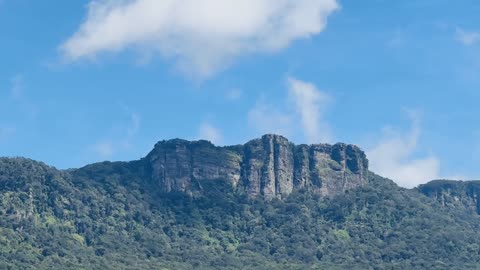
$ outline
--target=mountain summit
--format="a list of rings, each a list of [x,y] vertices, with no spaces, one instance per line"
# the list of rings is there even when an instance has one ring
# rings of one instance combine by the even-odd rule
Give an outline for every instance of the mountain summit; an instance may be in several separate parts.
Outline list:
[[[217,147],[207,141],[196,141],[192,142],[178,139],[158,142],[146,158],[147,165],[152,173],[151,177],[154,182],[158,183],[161,189],[166,192],[176,191],[193,193],[203,190],[203,181],[226,181],[237,191],[246,194],[250,197],[262,196],[268,199],[286,197],[295,190],[304,189],[311,190],[324,196],[332,196],[366,184],[368,175],[368,161],[363,151],[354,145],[336,144],[295,145],[282,136],[276,135],[265,135],[261,138],[250,141],[244,145]]]
[[[479,182],[434,181],[414,189],[404,189],[368,170],[368,161],[364,153],[356,146],[344,144],[295,145],[278,135],[266,135],[242,145],[219,147],[207,141],[189,141],[178,139],[159,142],[145,158],[129,162],[102,162],[71,170],[58,170],[43,163],[24,158],[0,158],[0,269],[43,269],[68,270],[91,269],[163,269],[234,270],[247,269],[262,270],[273,269],[288,270],[311,269],[477,269],[480,264]]]

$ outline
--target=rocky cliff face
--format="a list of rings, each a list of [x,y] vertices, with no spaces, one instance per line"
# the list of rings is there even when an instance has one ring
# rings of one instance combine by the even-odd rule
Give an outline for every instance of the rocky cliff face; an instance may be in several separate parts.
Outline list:
[[[303,188],[319,193],[324,196],[329,196],[345,192],[347,190],[366,184],[368,171],[368,161],[363,151],[352,145],[340,144],[294,145],[285,138],[277,135],[266,135],[261,138],[253,140],[243,145],[223,147],[217,147],[207,141],[196,141],[192,142],[178,139],[158,142],[154,149],[145,159],[150,169],[152,180],[156,182],[165,193],[173,191],[191,193],[201,192],[206,181],[226,181],[238,192],[245,193],[251,197],[262,196],[268,199],[285,197],[294,190]]]
[[[468,211],[480,214],[480,181],[468,181],[436,180],[423,185],[418,186],[419,191],[424,194],[435,199],[445,207],[450,208],[463,208]]]

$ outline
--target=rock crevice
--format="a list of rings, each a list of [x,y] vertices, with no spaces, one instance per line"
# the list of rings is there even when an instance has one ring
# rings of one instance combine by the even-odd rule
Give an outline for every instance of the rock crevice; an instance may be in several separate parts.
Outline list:
[[[367,183],[368,169],[368,161],[363,151],[354,145],[334,144],[295,145],[282,136],[274,135],[265,135],[261,138],[250,141],[244,145],[218,147],[207,141],[189,141],[177,139],[158,142],[153,151],[144,159],[151,172],[151,179],[157,183],[163,192],[184,192],[193,194],[202,190],[202,182],[209,181],[225,181],[238,192],[245,193],[251,197],[261,196],[269,199],[286,197],[295,190],[307,189],[325,196],[335,195]]]

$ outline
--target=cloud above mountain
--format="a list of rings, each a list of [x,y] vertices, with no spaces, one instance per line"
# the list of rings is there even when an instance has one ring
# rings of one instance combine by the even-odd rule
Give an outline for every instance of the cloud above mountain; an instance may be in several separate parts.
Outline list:
[[[325,122],[324,115],[332,100],[332,98],[325,92],[321,91],[313,84],[292,78],[288,78],[289,88],[289,95],[295,106],[295,110],[299,117],[307,142],[314,143],[319,141],[324,142],[332,142],[333,138],[332,132],[330,126]]]
[[[90,2],[87,7],[88,11],[85,20],[76,32],[62,44],[60,48],[64,56],[71,61],[87,58],[95,58],[102,53],[116,53],[131,49],[140,51],[142,55],[160,55],[175,62],[177,68],[201,77],[207,77],[224,68],[237,57],[247,54],[263,52],[275,52],[287,47],[294,41],[318,34],[324,30],[330,14],[339,8],[337,0],[175,0],[96,0]]]
[[[384,128],[381,136],[377,141],[374,146],[367,150],[367,154],[371,164],[371,170],[381,175],[392,179],[399,185],[403,187],[412,188],[429,181],[440,178],[440,161],[436,156],[432,154],[416,157],[414,153],[418,151],[418,142],[420,138],[422,129],[421,128],[420,118],[418,114],[414,112],[408,112],[412,123],[410,129],[405,131],[392,128]]]
[[[287,94],[283,104],[274,104],[263,99],[259,99],[254,107],[248,112],[248,121],[251,126],[263,133],[274,133],[286,136],[292,136],[297,133],[300,133],[304,140],[308,143],[317,143],[322,142],[329,143],[333,142],[333,132],[328,122],[324,117],[326,112],[333,100],[333,99],[328,93],[317,88],[314,84],[291,77],[287,78]]]
[[[211,124],[207,122],[203,122],[200,126],[199,130],[198,139],[204,139],[209,141],[217,145],[222,144],[223,138],[221,131],[217,128]]]
[[[461,28],[457,28],[456,31],[456,37],[458,41],[467,46],[470,46],[475,44],[478,42],[480,42],[480,32],[468,31],[465,30]]]

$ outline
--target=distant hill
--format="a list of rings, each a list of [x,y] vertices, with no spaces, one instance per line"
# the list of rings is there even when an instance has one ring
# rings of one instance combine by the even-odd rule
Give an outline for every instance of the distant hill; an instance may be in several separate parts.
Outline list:
[[[218,147],[206,141],[188,141],[177,139],[159,142],[145,158],[130,162],[102,162],[78,169],[58,170],[43,163],[23,158],[0,158],[0,269],[199,269],[403,269],[480,269],[480,252],[479,183],[437,180],[413,189],[404,189],[368,170],[368,159],[357,146],[342,144],[295,145],[278,135],[266,135],[242,145]]]

